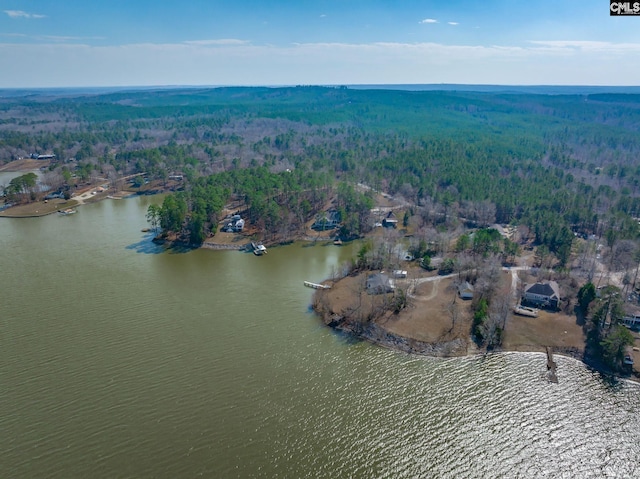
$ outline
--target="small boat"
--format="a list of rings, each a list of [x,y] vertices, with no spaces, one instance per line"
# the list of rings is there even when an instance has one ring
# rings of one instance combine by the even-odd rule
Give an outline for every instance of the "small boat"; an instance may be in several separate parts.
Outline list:
[[[77,213],[77,210],[73,208],[66,208],[68,209],[58,211],[58,214],[65,216]]]
[[[343,243],[341,239],[340,238],[336,238],[333,242],[334,246],[335,245],[341,246]]]
[[[514,309],[514,313],[522,316],[533,317],[538,317],[538,309],[528,307],[520,305],[517,305]]]

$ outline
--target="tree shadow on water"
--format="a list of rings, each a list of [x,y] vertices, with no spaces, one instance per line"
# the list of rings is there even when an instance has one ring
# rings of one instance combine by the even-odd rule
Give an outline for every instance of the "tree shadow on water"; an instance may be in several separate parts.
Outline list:
[[[171,254],[184,254],[199,249],[199,246],[195,246],[187,244],[178,243],[174,243],[174,244],[165,248],[165,250]]]
[[[146,235],[138,242],[129,245],[124,248],[134,251],[138,253],[149,254],[159,254],[164,252],[167,248],[161,244],[157,244],[152,241],[154,236],[153,234],[149,235]]]
[[[155,235],[151,233],[146,235],[139,241],[130,245],[126,246],[126,249],[133,250],[138,253],[149,254],[158,254],[167,252],[171,254],[182,254],[190,252],[199,248],[196,246],[189,245],[185,243],[180,243],[166,244],[161,242],[157,243],[153,241]]]

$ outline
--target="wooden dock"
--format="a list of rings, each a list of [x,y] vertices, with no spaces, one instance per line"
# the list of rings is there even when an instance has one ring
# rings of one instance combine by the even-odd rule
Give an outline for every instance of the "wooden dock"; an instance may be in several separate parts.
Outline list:
[[[267,250],[265,246],[261,243],[256,243],[252,242],[251,241],[250,246],[255,256],[260,256],[264,254],[267,254]]]
[[[547,367],[549,380],[553,383],[558,383],[558,379],[556,374],[556,370],[557,366],[553,358],[553,353],[551,347],[546,347],[547,361]]]
[[[315,289],[329,289],[332,287],[329,285],[327,285],[315,283],[307,281],[305,281],[303,282],[304,286],[309,287]]]

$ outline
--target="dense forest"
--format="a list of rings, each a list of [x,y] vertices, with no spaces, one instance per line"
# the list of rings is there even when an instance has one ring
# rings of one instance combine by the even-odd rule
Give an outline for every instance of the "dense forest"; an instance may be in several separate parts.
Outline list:
[[[616,240],[637,239],[640,210],[640,95],[615,93],[562,95],[441,91],[404,91],[317,87],[231,88],[124,91],[100,94],[48,95],[44,92],[0,97],[0,164],[29,156],[56,155],[43,179],[54,190],[70,183],[72,175],[82,178],[116,178],[143,172],[147,179],[165,181],[172,175],[184,176],[183,190],[168,197],[159,213],[162,226],[198,244],[217,228],[223,206],[230,201],[242,201],[250,221],[268,233],[286,239],[293,238],[303,225],[326,207],[331,198],[341,211],[344,236],[357,236],[370,228],[371,192],[356,186],[362,185],[403,198],[423,223],[440,227],[457,218],[482,226],[493,222],[527,225],[536,241],[566,263],[574,234],[603,236],[611,246]]]

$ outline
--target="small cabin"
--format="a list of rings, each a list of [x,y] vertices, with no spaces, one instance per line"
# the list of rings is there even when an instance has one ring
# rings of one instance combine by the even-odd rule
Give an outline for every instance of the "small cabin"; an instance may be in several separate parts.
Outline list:
[[[382,223],[382,226],[389,228],[397,228],[398,220],[393,212],[394,211],[390,211]]]
[[[470,300],[468,299],[473,299],[474,291],[474,287],[468,282],[466,281],[464,282],[458,286],[458,294],[461,299]]]

